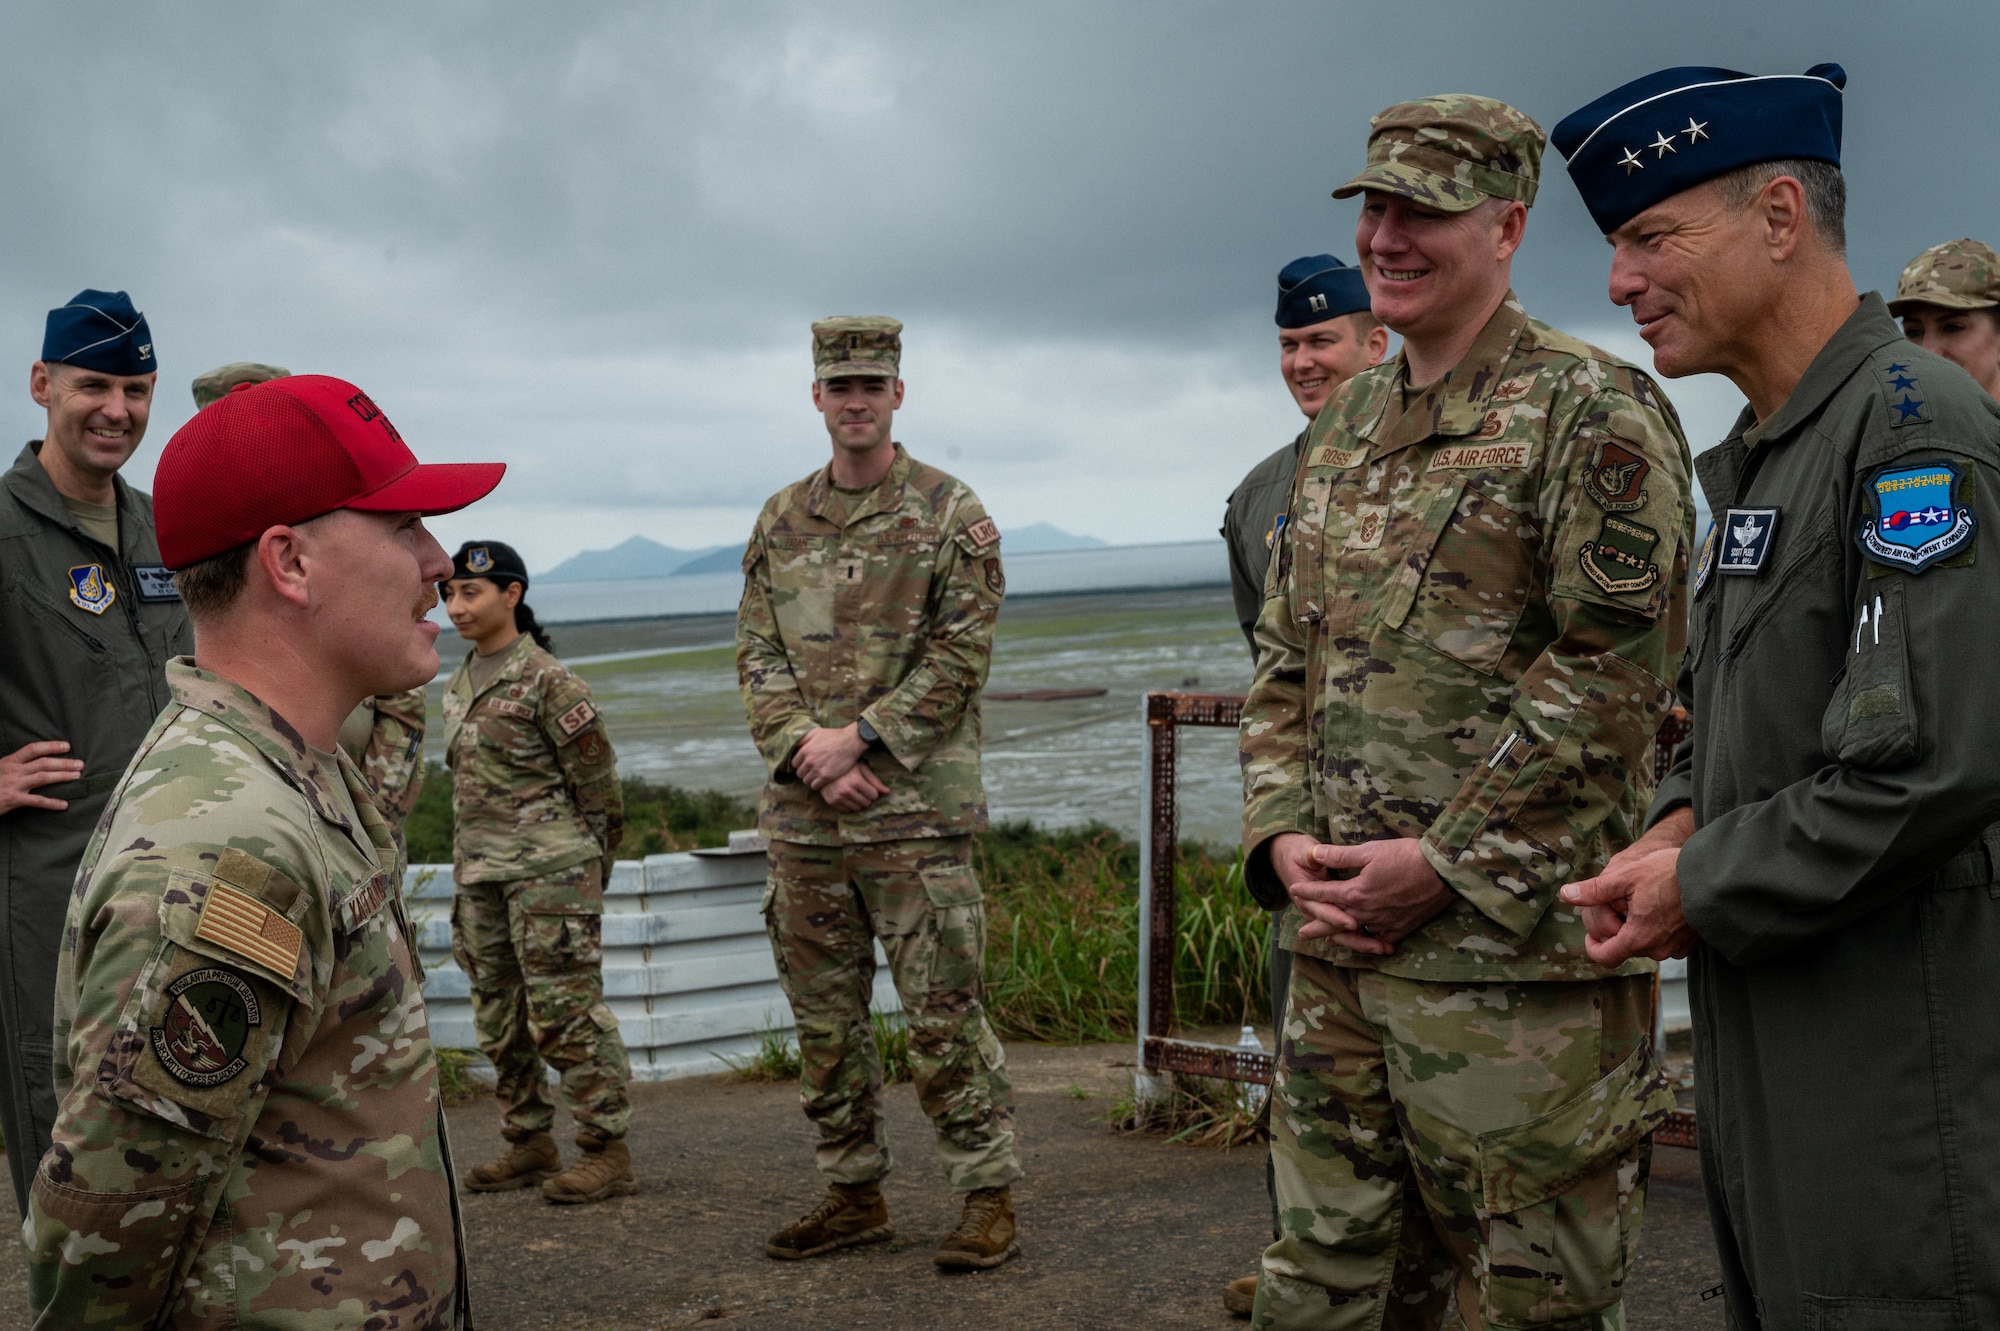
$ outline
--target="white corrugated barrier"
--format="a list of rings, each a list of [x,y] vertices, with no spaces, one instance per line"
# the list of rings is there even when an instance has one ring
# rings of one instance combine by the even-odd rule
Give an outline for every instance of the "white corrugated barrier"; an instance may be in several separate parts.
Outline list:
[[[721,1058],[747,1055],[764,1029],[790,1031],[792,1024],[759,911],[767,858],[759,850],[668,854],[616,863],[605,896],[603,930],[605,999],[618,1018],[635,1080],[651,1081],[723,1071]],[[437,1046],[476,1049],[467,978],[450,955],[451,865],[413,865],[405,881],[427,976],[424,987],[432,1039]],[[878,943],[874,1008],[893,1013],[900,1006]]]

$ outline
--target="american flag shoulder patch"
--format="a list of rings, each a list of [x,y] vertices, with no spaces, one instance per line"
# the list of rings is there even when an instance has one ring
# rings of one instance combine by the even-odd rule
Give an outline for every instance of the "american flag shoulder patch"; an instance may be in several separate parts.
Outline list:
[[[598,716],[597,710],[588,699],[583,699],[558,716],[556,723],[567,738],[573,738],[591,724]]]
[[[209,887],[194,936],[239,955],[287,978],[295,975],[303,940],[301,931],[272,907],[225,883],[218,882]]]

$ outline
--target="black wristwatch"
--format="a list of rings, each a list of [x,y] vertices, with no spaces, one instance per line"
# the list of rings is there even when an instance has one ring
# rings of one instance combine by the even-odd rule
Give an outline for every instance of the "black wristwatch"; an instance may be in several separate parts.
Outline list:
[[[871,724],[865,719],[858,719],[856,724],[858,737],[871,749],[881,746],[881,737]]]

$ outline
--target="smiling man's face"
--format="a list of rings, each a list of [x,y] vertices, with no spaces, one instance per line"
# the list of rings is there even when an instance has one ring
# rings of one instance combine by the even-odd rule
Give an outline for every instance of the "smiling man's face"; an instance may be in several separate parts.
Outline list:
[[[1466,211],[1446,212],[1395,194],[1368,189],[1357,221],[1356,246],[1375,317],[1409,341],[1424,342],[1449,337],[1472,316],[1484,317],[1506,289],[1509,259],[1519,244],[1526,211],[1521,205],[1491,198]]]
[[[1348,380],[1381,360],[1388,336],[1372,321],[1345,314],[1302,328],[1280,329],[1281,372],[1303,415],[1313,419],[1331,395]],[[1363,334],[1359,325],[1367,322],[1369,331]]]
[[[1775,268],[1767,257],[1767,224],[1761,207],[1733,208],[1712,181],[1678,193],[1632,218],[1607,238],[1614,249],[1608,292],[1614,304],[1628,307],[1640,334],[1652,350],[1656,371],[1667,378],[1723,371],[1745,359],[1762,310],[1768,305]]]
[[[31,395],[48,412],[44,447],[45,465],[60,466],[95,485],[104,485],[135,452],[145,433],[157,375],[119,375],[63,364],[37,361],[31,371]],[[56,449],[56,458],[47,458],[48,449]]]

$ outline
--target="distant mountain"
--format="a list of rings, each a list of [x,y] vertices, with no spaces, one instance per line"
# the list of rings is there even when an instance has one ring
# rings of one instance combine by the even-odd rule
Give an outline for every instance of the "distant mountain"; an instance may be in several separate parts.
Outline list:
[[[1021,528],[1002,528],[1003,550],[1013,554],[1102,548],[1106,543],[1100,539],[1086,535],[1073,535],[1047,523],[1037,523]]]
[[[734,573],[740,570],[745,546],[735,545],[717,548],[690,560],[674,570],[673,576],[684,576],[714,573]]]
[[[668,576],[683,570],[689,562],[706,558],[713,553],[730,551],[731,547],[708,546],[693,550],[683,550],[662,545],[641,536],[635,536],[608,550],[585,551],[534,577],[540,582],[564,582],[642,578]],[[740,561],[740,545],[730,558]]]

